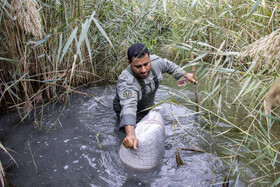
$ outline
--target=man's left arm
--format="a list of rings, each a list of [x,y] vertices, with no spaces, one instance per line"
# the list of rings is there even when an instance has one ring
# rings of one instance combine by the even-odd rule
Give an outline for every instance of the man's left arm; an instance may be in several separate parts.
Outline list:
[[[161,70],[161,72],[165,73],[165,72],[172,75],[175,79],[179,80],[180,78],[184,76],[186,79],[188,83],[197,83],[197,78],[193,76],[193,73],[188,73],[183,70],[183,69],[173,62],[165,58],[166,59],[162,59],[159,57],[158,59],[159,63],[159,67]]]

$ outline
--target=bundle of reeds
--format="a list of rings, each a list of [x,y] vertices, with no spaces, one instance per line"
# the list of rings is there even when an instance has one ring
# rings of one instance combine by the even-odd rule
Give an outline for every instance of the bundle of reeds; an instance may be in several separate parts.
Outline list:
[[[35,1],[29,0],[19,0],[21,1],[16,0],[12,0],[11,3],[12,10],[13,14],[12,14],[14,18],[17,22],[21,29],[28,33],[32,34],[35,38],[36,39],[41,39],[42,37],[41,24],[41,19],[39,11],[34,2]]]
[[[27,43],[31,40],[38,40],[42,38],[41,23],[41,19],[38,8],[32,0],[19,1],[15,0],[11,0],[9,5],[7,1],[2,7],[3,13],[2,23],[4,35],[1,35],[1,44],[2,48],[1,53],[3,54],[2,58],[1,69],[8,71],[3,71],[1,78],[1,90],[2,94],[0,99],[2,107],[6,108],[10,106],[23,106],[23,110],[26,115],[32,109],[32,100],[31,98],[35,89],[34,83],[24,80],[36,74],[40,68],[40,64],[38,58],[36,57],[38,53],[42,53],[42,47],[33,48]],[[39,79],[40,75],[35,77]]]
[[[249,56],[251,58],[255,65],[254,69],[256,70],[260,70],[266,68],[270,69],[270,72],[277,70],[279,70],[280,66],[280,61],[279,63],[280,57],[280,29],[277,29],[270,34],[261,38],[260,39],[245,47],[245,48],[242,53],[238,56],[240,59],[244,59],[244,58]]]

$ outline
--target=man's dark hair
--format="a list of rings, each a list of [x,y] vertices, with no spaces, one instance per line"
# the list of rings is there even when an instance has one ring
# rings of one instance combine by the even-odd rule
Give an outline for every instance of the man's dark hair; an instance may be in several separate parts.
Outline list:
[[[133,57],[138,58],[144,57],[147,53],[148,55],[150,54],[148,49],[144,44],[140,43],[136,43],[134,44],[128,48],[127,54],[129,62],[130,63],[132,63],[132,59]]]

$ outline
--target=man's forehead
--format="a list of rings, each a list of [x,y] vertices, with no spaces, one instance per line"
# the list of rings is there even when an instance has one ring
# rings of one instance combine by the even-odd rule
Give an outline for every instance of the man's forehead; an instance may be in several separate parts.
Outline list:
[[[151,61],[149,56],[145,56],[140,58],[134,58],[136,57],[132,58],[134,64],[135,62],[136,64],[141,63],[141,64],[143,63],[147,63]]]

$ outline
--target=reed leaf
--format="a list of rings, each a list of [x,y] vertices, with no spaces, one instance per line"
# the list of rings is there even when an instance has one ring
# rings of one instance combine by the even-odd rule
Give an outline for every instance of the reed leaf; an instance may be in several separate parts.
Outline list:
[[[13,63],[17,61],[13,59],[3,58],[5,57],[0,57],[0,60],[5,61],[9,61],[7,62]]]
[[[5,83],[4,82],[5,87],[8,91],[10,94],[11,94],[20,101],[21,101],[20,97],[15,93],[14,92],[10,87],[9,89],[9,86]]]
[[[233,103],[238,99],[239,99],[239,98],[245,90],[250,82],[252,77],[251,76],[247,78],[245,79],[247,79],[245,83],[244,82],[243,86],[238,94],[234,100]]]
[[[92,55],[91,50],[90,42],[87,35],[85,38],[85,40],[86,46],[88,50],[89,57],[91,65],[93,63],[92,58],[92,57],[91,53]],[[94,70],[94,68],[91,69]]]
[[[262,115],[262,116],[266,116],[265,117],[276,121],[280,121],[280,119],[277,117],[270,115],[268,115],[262,112],[263,111],[253,110],[255,112]]]
[[[180,48],[194,51],[198,52],[200,50],[195,48],[195,47],[185,43],[181,42],[180,45],[183,45],[183,46],[174,46]],[[182,47],[184,46],[185,46],[186,47]]]
[[[246,76],[255,66],[257,62],[257,60],[254,60],[248,69],[245,73],[244,76]]]
[[[69,49],[72,42],[76,37],[77,31],[78,31],[78,27],[76,27],[72,32],[66,43],[63,48],[61,57],[60,58],[59,65],[60,65],[62,61],[64,56]]]
[[[0,103],[3,98],[6,92],[10,90],[11,93],[11,90],[10,89],[14,86],[26,76],[29,72],[27,72],[23,75],[17,80],[12,84],[10,86],[6,87],[2,94],[2,96],[0,98]],[[17,98],[19,98],[18,96]]]
[[[218,105],[217,110],[217,114],[221,113],[222,109],[222,93],[219,97],[218,103],[217,107]]]
[[[212,52],[208,54],[214,55],[229,56],[236,56],[240,54],[240,52],[236,52],[232,51],[233,52]]]
[[[113,2],[110,2],[110,3],[107,7],[103,13],[100,17],[101,19],[103,17],[110,8]]]
[[[218,137],[226,134],[232,130],[231,127],[230,129],[223,131],[214,136],[214,137]]]
[[[78,53],[81,59],[81,63],[82,61],[82,55],[80,49],[83,42],[85,41],[86,43],[87,48],[89,52],[90,60],[92,63],[91,55],[91,51],[88,39],[87,34],[88,34],[91,23],[93,20],[95,13],[96,12],[93,12],[90,17],[90,18],[86,20],[84,24],[82,24],[82,30],[80,34],[78,43],[77,45]],[[87,38],[87,41],[84,40],[86,40]]]
[[[83,63],[82,55],[81,48],[79,45],[79,41],[78,41],[77,37],[73,38],[75,39],[76,49],[76,55],[80,58],[80,62]]]
[[[191,9],[192,12],[196,7],[198,3],[198,0],[192,0]]]
[[[194,59],[195,60],[193,60],[189,62],[193,65],[197,65],[195,64],[193,64],[193,63],[203,59],[205,57],[210,53],[205,52],[207,53],[203,53]],[[184,69],[190,65],[186,65],[182,67]]]
[[[255,3],[248,16],[249,17],[255,12],[259,5],[261,1],[262,0],[257,0],[257,2]]]
[[[280,177],[276,180],[275,181],[271,186],[278,186],[276,185],[280,184]]]
[[[221,52],[220,49],[217,48],[206,43],[201,42],[197,41],[193,41],[195,44],[205,47],[211,48],[217,50],[215,51]]]
[[[274,170],[276,168],[275,164],[279,163],[278,159],[277,158],[279,157],[278,153],[276,153],[274,158],[273,161]]]
[[[60,64],[59,63],[60,56],[62,47],[62,37],[63,37],[62,33],[60,34],[59,45],[56,57],[56,65]]]
[[[113,49],[115,49],[111,41],[102,27],[99,23],[97,19],[93,18],[93,20],[98,28],[99,30],[106,39]]]
[[[252,92],[253,94],[254,90],[256,90],[261,83],[262,82],[258,82],[257,84],[257,80],[253,80],[250,84],[246,89],[243,94],[240,95],[245,95],[249,93],[251,93],[251,95],[253,95]]]
[[[46,42],[47,42],[47,41],[50,37],[50,35],[47,35],[46,37],[38,41],[29,41],[26,43],[33,44],[35,44],[31,47],[34,48]]]
[[[164,13],[166,14],[167,12],[167,7],[166,9],[167,4],[167,0],[162,0],[163,2]]]
[[[205,101],[213,96],[219,88],[219,85],[218,85],[204,98],[203,99],[201,102],[202,103],[206,102]]]
[[[1,4],[1,13],[2,11],[12,20],[14,20],[16,18],[10,14],[10,12],[5,8],[8,7],[6,8],[11,9],[11,5],[6,1],[8,0],[4,0],[3,2],[3,0],[0,2]]]

